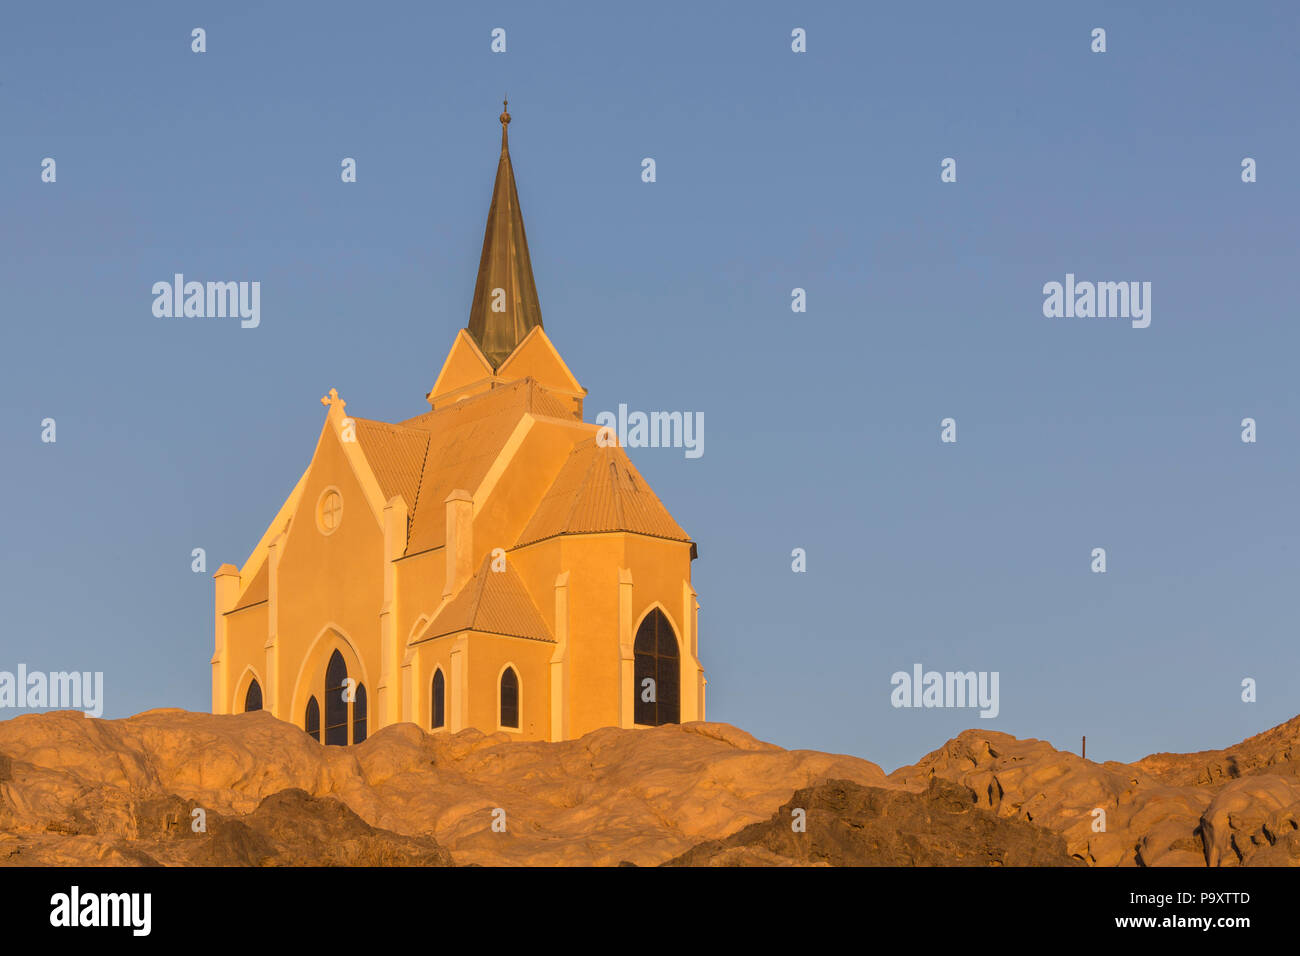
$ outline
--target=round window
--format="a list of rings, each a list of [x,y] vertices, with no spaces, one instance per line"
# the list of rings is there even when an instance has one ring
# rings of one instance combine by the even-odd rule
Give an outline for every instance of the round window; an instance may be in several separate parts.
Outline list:
[[[336,488],[328,488],[321,494],[317,507],[317,521],[319,530],[326,535],[332,534],[340,526],[343,507],[341,495]]]

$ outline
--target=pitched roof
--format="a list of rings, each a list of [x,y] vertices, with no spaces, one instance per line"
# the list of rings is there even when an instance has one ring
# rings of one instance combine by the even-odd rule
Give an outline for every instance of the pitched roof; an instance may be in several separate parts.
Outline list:
[[[479,394],[452,405],[394,424],[354,417],[358,445],[375,476],[385,500],[400,493],[408,507],[407,555],[439,547],[445,543],[445,498],[458,487],[472,491],[480,485],[524,414],[581,421],[580,405],[573,397],[555,394],[529,377]]]
[[[429,624],[418,638],[417,642],[467,630],[518,637],[554,643],[554,638],[518,575],[508,563],[502,572],[491,569],[491,555],[487,555],[471,578]]]
[[[382,491],[385,501],[395,495],[401,495],[410,511],[415,507],[420,480],[430,435],[426,430],[361,418],[353,418],[356,428],[356,437]]]
[[[634,467],[622,448],[615,446],[602,446],[593,438],[577,443],[518,540],[516,547],[561,534],[571,534],[624,531],[683,541],[690,540]]]
[[[501,153],[487,221],[478,274],[467,328],[494,369],[499,368],[533,327],[543,325],[508,147],[507,127],[511,119],[507,111],[500,116],[502,127]],[[503,296],[498,296],[495,290],[502,290]]]
[[[522,416],[531,409],[533,398],[533,382],[524,380],[479,395],[443,409],[420,416],[403,424],[426,428],[430,436],[423,464],[419,494],[411,517],[407,553],[411,554],[441,546],[445,542],[446,498],[454,490],[461,488],[472,492],[479,486],[498,457]]]

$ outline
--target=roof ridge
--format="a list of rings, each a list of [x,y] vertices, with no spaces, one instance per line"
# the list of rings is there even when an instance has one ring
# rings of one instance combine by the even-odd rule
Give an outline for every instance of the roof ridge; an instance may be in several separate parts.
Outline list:
[[[435,420],[440,423],[451,417],[452,413],[464,410],[492,398],[500,398],[509,392],[518,390],[521,385],[530,380],[532,375],[524,378],[504,383],[438,408],[433,408],[404,420],[396,426],[421,431],[432,431],[429,425],[407,425],[406,423],[421,419]]]
[[[477,586],[470,597],[468,622],[472,626],[477,623],[488,578],[488,567],[491,557],[490,551],[484,558],[466,586],[472,588],[477,580]]]
[[[580,500],[590,478],[590,473],[596,462],[596,456],[592,455],[592,460],[577,485],[576,493],[572,496],[563,526],[566,530],[571,526]],[[577,450],[576,445],[570,455],[576,454]],[[556,478],[552,482],[552,487],[559,476],[557,472]]]
[[[382,420],[365,418],[360,416],[350,415],[354,422],[380,426],[412,433],[418,433],[426,430],[412,426],[408,426],[401,423],[388,422]]]
[[[617,523],[621,526],[627,524],[623,507],[622,494],[618,479],[617,460],[614,455],[608,456],[611,487],[611,495],[614,505]]]
[[[414,519],[424,485],[428,464],[429,451],[432,445],[432,433],[425,433],[424,446],[420,458],[419,468],[413,500],[407,510],[402,551],[403,555],[409,548]]]

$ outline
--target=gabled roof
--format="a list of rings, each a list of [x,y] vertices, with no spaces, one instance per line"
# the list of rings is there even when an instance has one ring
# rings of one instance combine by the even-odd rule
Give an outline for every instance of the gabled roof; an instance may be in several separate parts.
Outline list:
[[[594,437],[576,445],[517,542],[516,548],[557,535],[623,531],[682,541],[690,540],[657,497],[620,447],[599,445]]]
[[[517,637],[554,643],[554,638],[519,577],[509,564],[501,571],[491,570],[491,555],[487,555],[471,578],[434,618],[417,638],[417,642],[468,630]]]
[[[408,531],[405,553],[412,554],[442,546],[445,541],[445,498],[458,487],[473,491],[480,486],[525,414],[580,422],[580,413],[573,397],[554,393],[529,378],[497,387],[457,403],[395,424],[354,417],[357,444],[381,491],[384,500],[400,494],[408,507]]]
[[[419,495],[411,517],[407,553],[412,554],[440,546],[445,543],[446,496],[458,488],[475,491],[501,453],[522,416],[531,409],[536,389],[531,381],[526,380],[495,389],[449,407],[410,419],[404,425],[428,429],[430,437],[423,464]]]
[[[398,494],[406,501],[408,509],[413,510],[416,503],[419,484],[430,436],[426,430],[361,418],[354,418],[357,440],[381,488],[385,501]]]

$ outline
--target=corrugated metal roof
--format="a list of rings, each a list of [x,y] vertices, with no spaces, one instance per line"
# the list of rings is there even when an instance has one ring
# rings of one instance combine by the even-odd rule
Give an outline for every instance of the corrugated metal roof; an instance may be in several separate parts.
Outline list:
[[[415,507],[429,436],[428,431],[361,418],[352,418],[356,425],[356,437],[386,500],[400,494],[411,511]]]
[[[457,488],[472,491],[481,484],[525,413],[581,420],[578,399],[555,394],[529,377],[488,391],[449,406],[394,424],[355,417],[357,440],[386,498],[400,493],[409,505],[407,555],[441,547],[445,543],[446,497]],[[545,497],[521,543],[560,533],[624,530],[689,541],[620,448],[601,449],[590,440],[578,445]]]
[[[581,421],[581,414],[582,402],[581,398],[556,394],[538,385],[532,391],[530,410],[536,415]]]
[[[509,563],[502,572],[491,570],[491,556],[487,555],[475,574],[462,589],[430,623],[417,640],[425,640],[467,630],[512,636],[554,643],[554,638],[519,577]]]
[[[424,416],[430,430],[418,500],[412,517],[407,553],[416,553],[443,545],[445,541],[446,498],[454,490],[461,488],[472,492],[479,485],[501,453],[516,425],[528,408],[529,390],[525,382],[499,388]]]
[[[690,540],[634,467],[622,448],[615,446],[600,446],[593,437],[576,445],[516,544],[520,546],[560,534],[570,534],[625,531],[684,541]]]

